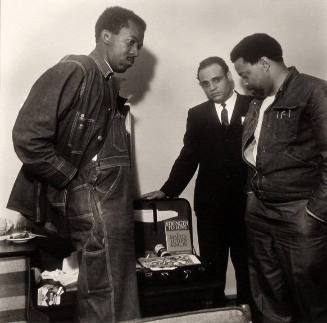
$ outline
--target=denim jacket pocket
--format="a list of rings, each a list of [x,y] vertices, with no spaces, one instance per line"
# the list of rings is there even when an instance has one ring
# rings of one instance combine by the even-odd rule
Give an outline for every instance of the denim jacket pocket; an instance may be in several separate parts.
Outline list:
[[[59,236],[63,238],[68,238],[69,233],[66,216],[67,198],[67,189],[58,189],[50,185],[34,180],[35,198],[35,206],[34,204],[36,219],[35,217],[35,222],[42,226],[44,229],[53,235]]]
[[[68,145],[71,149],[72,154],[82,154],[88,144],[94,128],[95,123],[95,119],[89,119],[81,112],[77,111],[72,126],[69,137]]]
[[[53,213],[57,216],[65,216],[66,212],[66,205],[67,189],[58,189],[50,185],[41,182],[35,179],[33,183],[34,187],[34,212],[36,216],[35,221],[38,223],[43,223],[46,221],[46,217],[49,213]]]
[[[58,215],[65,216],[66,212],[67,189],[57,189],[50,185],[48,185],[47,190],[47,199],[52,208],[53,208],[58,212],[56,212]]]
[[[310,161],[305,160],[305,151],[299,151],[298,153],[294,150],[289,149],[284,151],[284,155],[286,156],[294,162],[298,164],[303,166],[308,167],[310,166],[314,168],[318,168],[319,167],[318,163],[314,163],[316,162],[310,160]]]
[[[271,128],[271,135],[273,136],[274,140],[282,144],[286,144],[296,139],[297,138],[298,124],[303,105],[283,106],[279,106],[274,106],[272,110],[269,113],[268,128]]]

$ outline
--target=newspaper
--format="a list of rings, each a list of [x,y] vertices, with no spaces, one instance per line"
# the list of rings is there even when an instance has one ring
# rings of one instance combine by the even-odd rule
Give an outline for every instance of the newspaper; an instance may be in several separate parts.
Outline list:
[[[145,268],[146,268],[150,269],[154,271],[165,270],[173,270],[179,267],[198,265],[202,263],[200,261],[195,255],[191,254],[178,254],[169,256],[161,257],[154,257],[146,258],[142,257],[138,258],[138,262]]]

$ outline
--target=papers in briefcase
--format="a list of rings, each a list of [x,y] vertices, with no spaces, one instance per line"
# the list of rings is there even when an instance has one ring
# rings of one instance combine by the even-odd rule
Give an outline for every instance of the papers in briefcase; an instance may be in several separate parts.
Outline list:
[[[146,258],[142,257],[138,258],[138,262],[145,268],[150,269],[154,271],[165,270],[173,270],[179,267],[183,267],[188,266],[197,265],[201,264],[201,262],[195,255],[191,254],[177,254],[175,255],[163,257],[154,257]]]

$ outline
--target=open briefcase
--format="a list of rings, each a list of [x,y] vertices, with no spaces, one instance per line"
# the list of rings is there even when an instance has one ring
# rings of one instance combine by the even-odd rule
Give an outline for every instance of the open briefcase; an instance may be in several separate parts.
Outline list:
[[[142,199],[134,201],[135,219],[135,232],[137,267],[137,275],[139,288],[141,311],[143,316],[149,316],[207,308],[213,306],[215,290],[221,286],[215,280],[213,268],[209,263],[205,263],[194,253],[192,230],[192,214],[189,202],[181,197],[173,199],[147,200]]]

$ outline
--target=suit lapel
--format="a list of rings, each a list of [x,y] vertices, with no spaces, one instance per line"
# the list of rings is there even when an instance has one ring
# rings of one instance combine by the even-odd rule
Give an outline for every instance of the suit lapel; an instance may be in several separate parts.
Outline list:
[[[210,100],[207,104],[207,123],[215,127],[219,126],[223,126],[222,125],[219,118],[218,117],[214,102]]]
[[[231,120],[231,124],[241,124],[241,117],[245,115],[245,114],[243,110],[243,105],[241,104],[239,95],[237,95],[237,96],[233,112]]]

